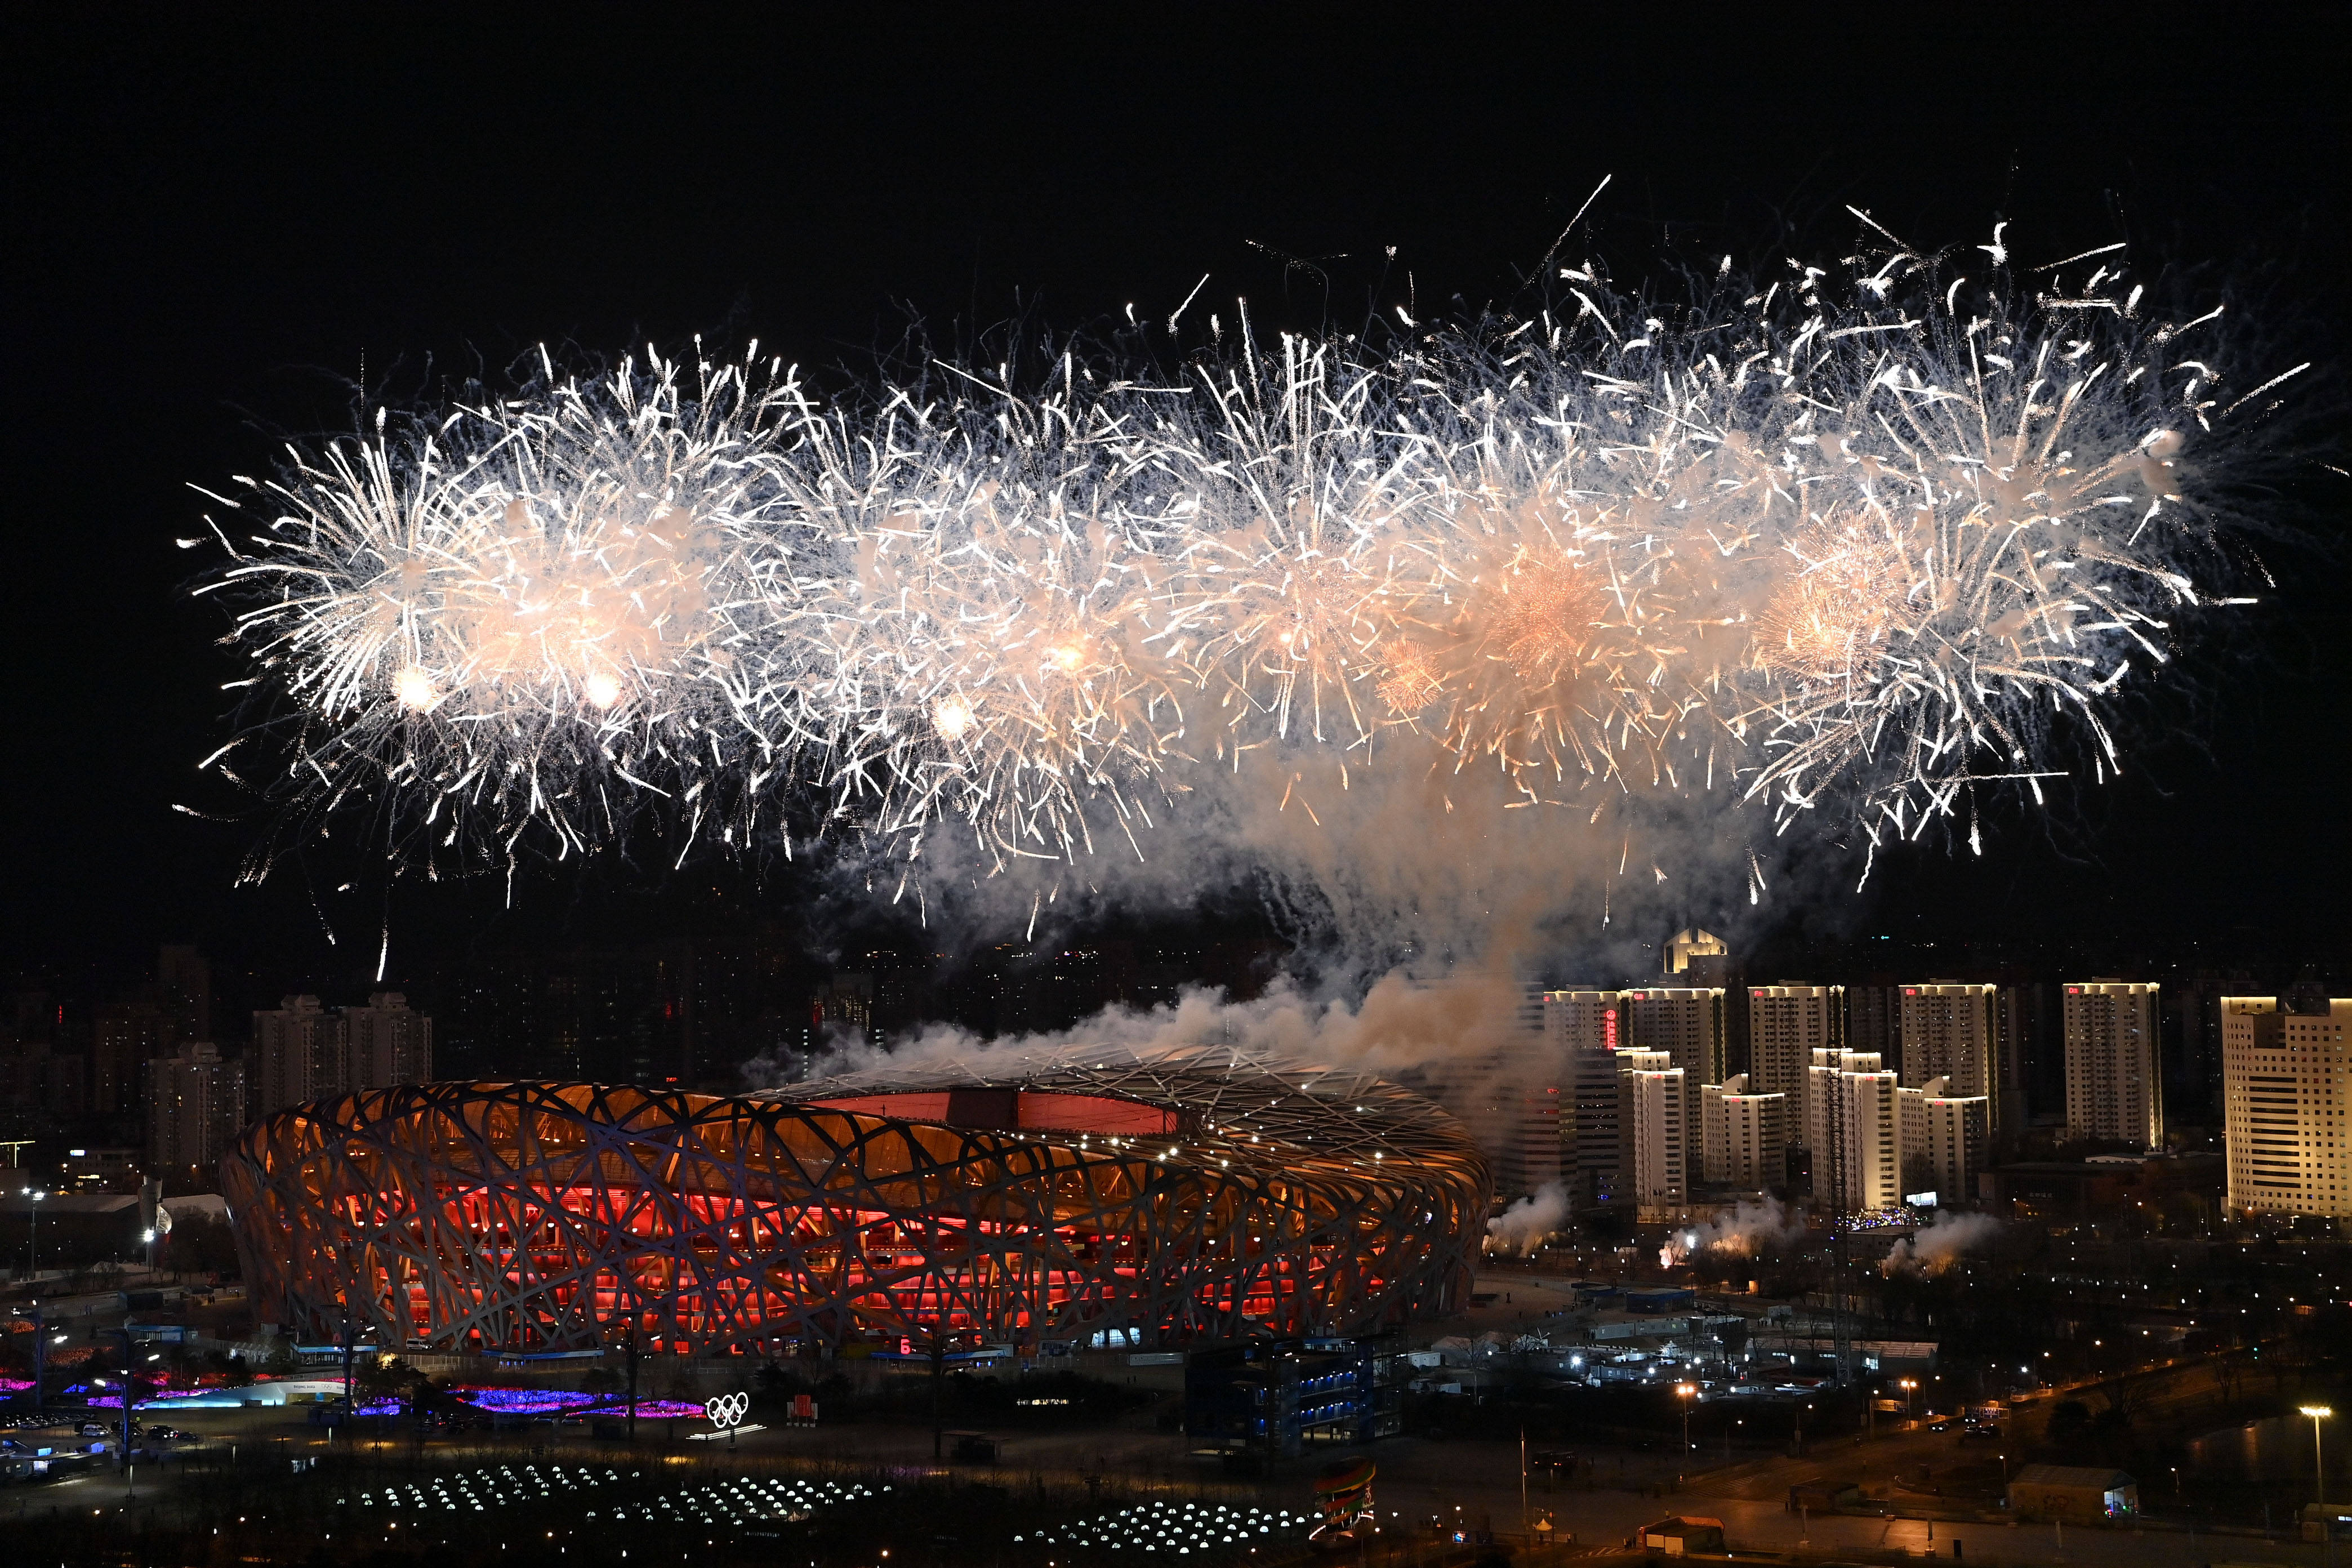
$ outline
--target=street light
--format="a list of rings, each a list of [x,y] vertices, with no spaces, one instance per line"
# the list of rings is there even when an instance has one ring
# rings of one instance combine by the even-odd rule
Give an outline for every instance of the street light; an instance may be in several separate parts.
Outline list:
[[[1916,1424],[1916,1392],[1918,1386],[1916,1380],[1908,1378],[1899,1380],[1899,1386],[1906,1391],[1906,1425]]]
[[[28,1279],[37,1280],[37,1229],[38,1205],[48,1194],[46,1191],[27,1187],[20,1189],[20,1194],[29,1197],[29,1233]]]
[[[2321,1423],[2334,1415],[2331,1406],[2315,1405],[2299,1405],[2299,1412],[2312,1420],[2314,1427],[2315,1451],[2315,1500],[2325,1504],[2325,1490]],[[2331,1528],[2323,1523],[2323,1528]]]
[[[1675,1392],[1682,1401],[1683,1426],[1683,1447],[1684,1463],[1687,1464],[1687,1457],[1690,1450],[1689,1423],[1692,1400],[1698,1391],[1696,1384],[1682,1383],[1675,1385]]]

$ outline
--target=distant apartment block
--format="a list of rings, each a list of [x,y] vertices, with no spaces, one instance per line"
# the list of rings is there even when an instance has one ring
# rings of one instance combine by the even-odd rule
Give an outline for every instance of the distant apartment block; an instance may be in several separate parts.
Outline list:
[[[1718,1085],[1702,1086],[1701,1139],[1703,1176],[1707,1184],[1763,1191],[1780,1185],[1785,1179],[1790,1095],[1782,1092],[1749,1093],[1748,1075],[1736,1075]]]
[[[1883,1068],[1878,1054],[1827,1050],[1816,1052],[1809,1068],[1806,1110],[1814,1195],[1847,1214],[1893,1209],[1900,1205],[1900,1107],[1896,1072]]]
[[[1901,985],[1896,1029],[1899,1041],[1901,1078],[1906,1086],[1921,1087],[1935,1078],[1948,1079],[1951,1093],[1965,1097],[1984,1096],[1997,1107],[2000,1089],[1996,1037],[1999,1001],[1997,986],[1988,984],[1939,981]]]
[[[2160,1148],[2164,1141],[2164,1105],[2158,1029],[2158,988],[2156,984],[2098,980],[2064,984],[2063,1001],[2067,1124],[2079,1136],[2127,1142],[2140,1148]]]
[[[1688,1204],[1689,1127],[1685,1074],[1665,1051],[1620,1050],[1616,1055],[1621,1098],[1621,1132],[1626,1184],[1644,1221],[1678,1216]]]
[[[216,1047],[209,1042],[183,1043],[173,1056],[149,1062],[147,1174],[185,1190],[210,1190],[218,1163],[245,1123],[246,1097],[243,1063],[223,1060]]]
[[[432,1076],[432,1026],[430,1017],[411,1009],[402,993],[375,993],[365,1006],[331,1011],[313,995],[286,996],[278,1009],[253,1014],[254,1114],[257,1118],[289,1106],[339,1097],[361,1089],[427,1081]]]

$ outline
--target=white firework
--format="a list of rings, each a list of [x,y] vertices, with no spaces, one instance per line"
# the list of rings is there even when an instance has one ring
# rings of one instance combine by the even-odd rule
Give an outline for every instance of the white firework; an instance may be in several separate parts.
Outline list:
[[[2159,324],[2106,251],[2032,275],[2030,296],[2005,271],[1894,247],[1667,306],[1610,294],[1582,268],[1565,275],[1570,310],[1483,321],[1390,347],[1286,337],[1151,375],[1068,350],[1034,384],[948,368],[853,406],[816,402],[782,365],[630,361],[593,382],[561,378],[305,453],[237,504],[255,521],[212,585],[244,595],[236,632],[289,742],[271,789],[306,826],[365,803],[400,850],[478,860],[609,847],[656,806],[681,840],[749,847],[818,817],[908,859],[942,827],[967,834],[989,862],[1080,859],[1113,829],[1139,854],[1163,804],[1213,768],[1287,790],[1293,756],[1360,767],[1402,745],[1502,773],[1523,798],[1591,807],[1661,793],[1761,807],[1781,826],[1825,805],[1878,842],[1953,816],[1971,792],[1999,783],[2033,792],[2064,767],[2063,720],[2080,727],[2101,773],[2117,756],[2105,712],[2120,682],[2172,657],[2180,617],[2213,601],[2192,568],[2238,426],[2273,408],[2279,380],[2231,395],[2197,338],[2218,316]]]

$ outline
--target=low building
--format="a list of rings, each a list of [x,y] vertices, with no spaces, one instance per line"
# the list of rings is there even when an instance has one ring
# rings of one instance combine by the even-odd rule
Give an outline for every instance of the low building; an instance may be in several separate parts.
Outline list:
[[[2023,1467],[2008,1485],[2009,1507],[2021,1521],[2085,1522],[2137,1514],[2138,1496],[2136,1479],[2124,1472],[2107,1468],[2035,1464]]]
[[[1979,1185],[1980,1196],[1994,1212],[2019,1218],[2074,1218],[2184,1195],[2212,1203],[2221,1199],[2227,1175],[2220,1154],[2192,1152],[2185,1154],[2097,1156],[2080,1162],[2020,1162],[1985,1173]]]
[[[1397,1357],[1377,1353],[1370,1341],[1317,1339],[1261,1342],[1194,1352],[1185,1359],[1185,1428],[1187,1436],[1210,1447],[1294,1458],[1307,1447],[1366,1442],[1401,1431]]]
[[[1674,1516],[1644,1526],[1640,1536],[1644,1548],[1670,1556],[1697,1553],[1720,1554],[1726,1552],[1723,1523],[1719,1519],[1701,1516]]]

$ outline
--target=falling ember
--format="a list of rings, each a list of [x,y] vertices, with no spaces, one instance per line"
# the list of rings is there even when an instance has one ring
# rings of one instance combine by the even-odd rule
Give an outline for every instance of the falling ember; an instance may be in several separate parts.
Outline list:
[[[954,821],[992,864],[1078,862],[1112,833],[1130,846],[1213,765],[1274,798],[1311,749],[1360,769],[1401,746],[1444,770],[1499,770],[1519,800],[1594,826],[1614,800],[1655,794],[1863,825],[1858,844],[1969,816],[1987,790],[2042,791],[2080,748],[2112,773],[2117,686],[2179,677],[2175,648],[2210,608],[2248,602],[2200,574],[2237,566],[2211,540],[2233,521],[2222,499],[2262,493],[2236,463],[2282,377],[2234,371],[2208,316],[2162,322],[2108,249],[2028,274],[1956,275],[1869,230],[1857,255],[1745,287],[1710,281],[1675,311],[1611,293],[1580,270],[1575,305],[1432,329],[1382,354],[1360,340],[1226,335],[1190,379],[1124,371],[938,397],[896,386],[827,406],[775,363],[628,359],[600,380],[544,376],[306,451],[235,502],[229,561],[205,587],[236,602],[237,643],[294,765],[254,770],[300,832],[352,809],[382,809],[396,853],[511,866],[523,848],[601,849],[646,813],[735,847],[766,841],[814,796],[878,855],[912,858],[933,825]]]

